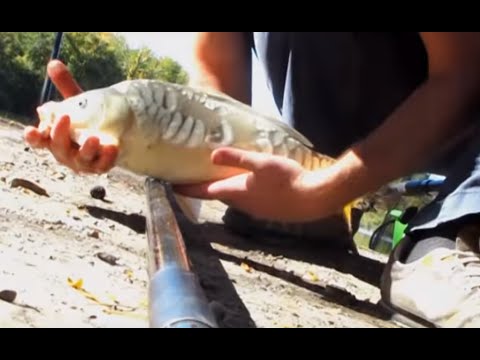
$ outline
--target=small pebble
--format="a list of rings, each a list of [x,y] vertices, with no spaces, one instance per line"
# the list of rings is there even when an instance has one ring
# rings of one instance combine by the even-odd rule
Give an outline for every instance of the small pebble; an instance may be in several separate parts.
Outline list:
[[[2,300],[6,302],[12,303],[15,299],[17,295],[17,294],[15,291],[11,290],[2,290],[4,291],[0,291],[0,300]]]
[[[116,257],[110,254],[103,252],[101,252],[96,254],[98,258],[107,263],[113,266],[117,265],[117,263],[119,259]]]
[[[104,199],[106,195],[106,191],[104,187],[102,186],[96,186],[92,188],[90,192],[91,197],[95,199],[104,200]]]

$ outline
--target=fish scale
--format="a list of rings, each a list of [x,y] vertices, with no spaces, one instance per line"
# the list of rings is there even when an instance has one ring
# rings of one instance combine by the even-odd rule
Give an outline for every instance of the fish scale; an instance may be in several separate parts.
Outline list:
[[[40,128],[46,128],[62,115],[69,115],[73,140],[79,142],[84,141],[88,135],[97,135],[103,143],[118,144],[119,154],[116,165],[142,175],[159,178],[174,184],[195,183],[218,180],[242,173],[247,170],[215,165],[211,162],[210,155],[215,148],[226,146],[283,156],[296,161],[309,171],[331,165],[336,161],[332,158],[314,151],[311,142],[297,131],[277,119],[261,114],[250,107],[224,94],[156,80],[128,80],[105,88],[91,90],[59,102],[49,102],[39,107]],[[371,204],[374,197],[370,196],[367,201],[356,201],[355,205]],[[350,205],[346,205],[344,213],[350,224]]]

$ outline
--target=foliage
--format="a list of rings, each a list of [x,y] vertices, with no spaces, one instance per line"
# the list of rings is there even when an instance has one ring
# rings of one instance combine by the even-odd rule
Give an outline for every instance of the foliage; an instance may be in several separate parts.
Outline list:
[[[435,194],[425,194],[418,196],[405,196],[401,197],[398,203],[393,205],[391,209],[384,209],[377,211],[367,212],[363,214],[361,221],[360,227],[368,232],[369,231],[373,231],[382,224],[388,211],[393,209],[404,210],[410,207],[416,207],[420,210],[434,199]],[[425,173],[420,173],[399,179],[394,182],[404,182],[410,180],[415,180],[424,179],[429,175]],[[356,239],[357,245],[367,248],[370,238],[357,232]]]
[[[146,78],[163,80],[169,82],[184,84],[188,82],[188,75],[176,61],[168,57],[156,57],[151,50],[146,48],[138,49],[130,49],[123,37],[110,32],[66,32],[64,36],[60,55],[60,59],[67,64],[78,82],[85,90],[107,86],[126,79]],[[46,65],[50,57],[54,42],[55,32],[0,32],[0,111],[11,113],[24,117],[34,117],[45,75]]]

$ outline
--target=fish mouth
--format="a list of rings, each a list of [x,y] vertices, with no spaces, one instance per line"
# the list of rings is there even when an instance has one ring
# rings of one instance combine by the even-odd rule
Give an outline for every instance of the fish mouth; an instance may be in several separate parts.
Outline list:
[[[44,130],[47,128],[52,126],[54,122],[56,117],[54,111],[52,111],[51,106],[47,106],[47,104],[42,104],[44,105],[38,106],[36,110],[40,121],[39,126],[39,130]]]

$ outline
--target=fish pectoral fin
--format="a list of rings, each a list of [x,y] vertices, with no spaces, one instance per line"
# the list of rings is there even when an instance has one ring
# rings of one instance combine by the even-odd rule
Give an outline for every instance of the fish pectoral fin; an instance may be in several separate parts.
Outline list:
[[[99,139],[101,145],[111,145],[118,146],[119,142],[118,138],[112,135],[98,130],[84,129],[72,129],[71,137],[74,142],[81,146],[83,145],[88,138],[93,136]]]
[[[174,194],[175,200],[180,208],[184,214],[192,223],[197,224],[201,223],[200,219],[200,215],[203,202],[203,200],[188,197],[175,193]]]

